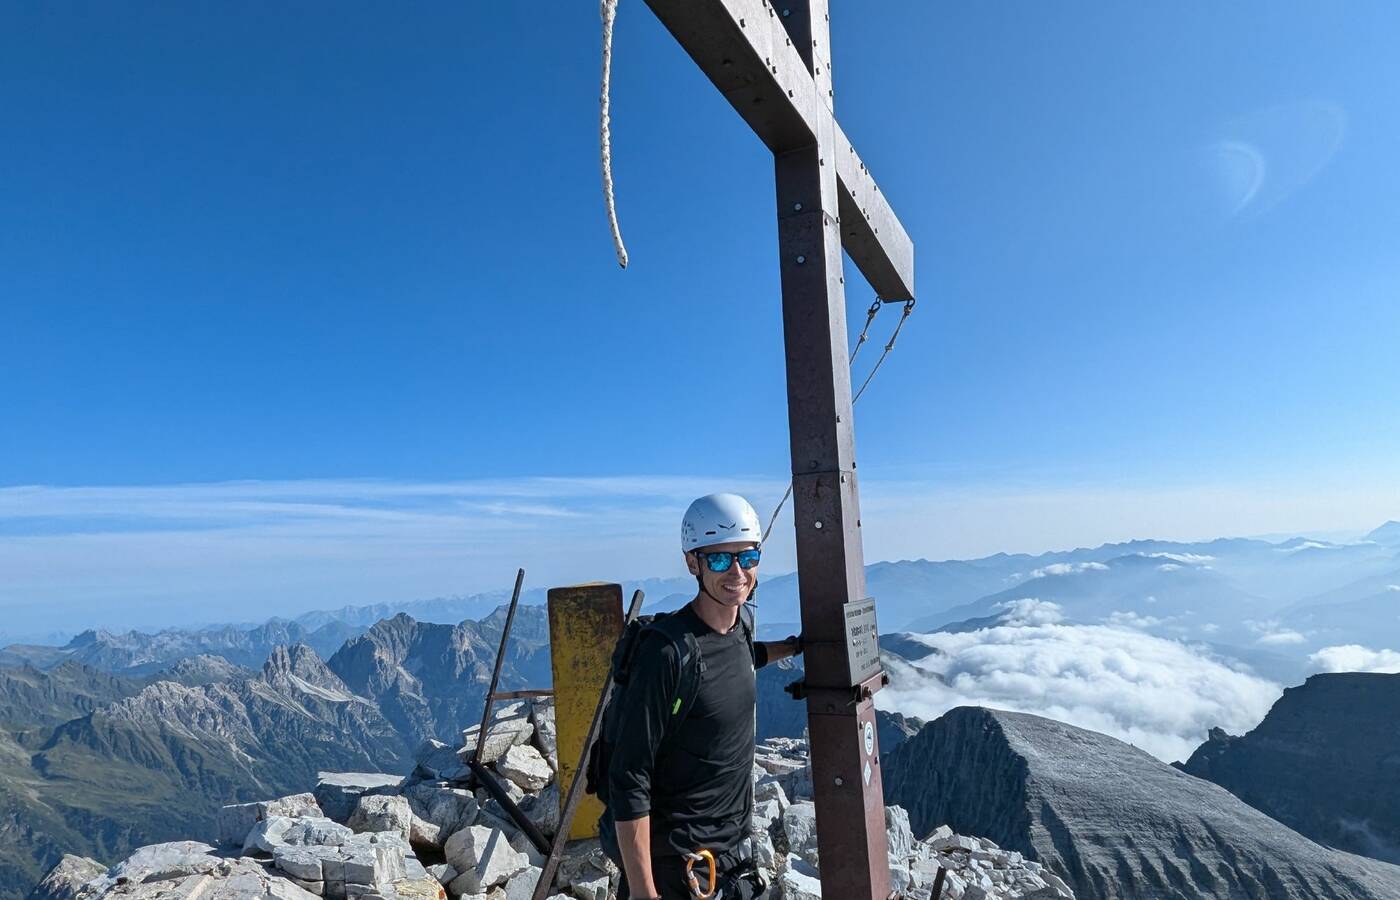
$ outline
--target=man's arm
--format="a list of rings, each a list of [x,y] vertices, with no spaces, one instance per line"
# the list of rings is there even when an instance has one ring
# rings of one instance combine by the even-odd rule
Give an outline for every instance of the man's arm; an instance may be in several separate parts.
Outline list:
[[[617,828],[618,840],[632,898],[653,898],[658,896],[651,869],[650,824],[653,775],[657,754],[679,686],[679,663],[674,648],[653,636],[638,647],[618,718],[619,726],[609,767],[609,803]]]
[[[630,895],[622,900],[659,900],[659,894],[655,884],[651,867],[650,838],[650,816],[644,816],[638,819],[617,822],[617,835]]]
[[[760,668],[769,663],[801,654],[803,651],[801,637],[796,634],[781,641],[755,642],[755,668]]]

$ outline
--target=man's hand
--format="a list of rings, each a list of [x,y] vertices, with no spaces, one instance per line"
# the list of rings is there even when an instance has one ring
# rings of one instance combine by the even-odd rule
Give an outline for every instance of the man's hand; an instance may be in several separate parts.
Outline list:
[[[764,642],[767,655],[767,661],[770,663],[801,654],[804,650],[801,635],[793,635],[781,641],[774,641]]]

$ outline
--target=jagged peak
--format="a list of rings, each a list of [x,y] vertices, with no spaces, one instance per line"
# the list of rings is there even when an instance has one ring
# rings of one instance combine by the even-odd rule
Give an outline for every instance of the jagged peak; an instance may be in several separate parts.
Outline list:
[[[264,675],[279,673],[295,674],[300,676],[330,673],[325,664],[312,648],[304,644],[298,643],[289,645],[281,644],[274,647],[263,666]]]

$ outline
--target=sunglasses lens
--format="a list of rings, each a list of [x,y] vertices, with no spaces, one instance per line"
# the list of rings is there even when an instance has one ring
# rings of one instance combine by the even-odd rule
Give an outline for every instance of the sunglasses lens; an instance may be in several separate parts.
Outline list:
[[[752,549],[739,552],[737,556],[738,562],[743,569],[752,569],[759,564],[761,554],[759,549]]]
[[[712,572],[721,573],[728,571],[732,566],[734,558],[734,554],[727,552],[713,552],[705,555],[705,557],[708,567]]]

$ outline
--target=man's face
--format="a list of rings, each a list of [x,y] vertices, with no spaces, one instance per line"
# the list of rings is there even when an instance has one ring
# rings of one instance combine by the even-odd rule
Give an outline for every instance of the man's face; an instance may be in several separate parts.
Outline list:
[[[753,542],[731,542],[705,547],[685,555],[688,567],[692,575],[698,575],[707,593],[723,604],[737,606],[746,600],[757,582],[758,566],[743,570],[736,557],[726,572],[712,572],[701,555],[708,553],[725,552],[736,553],[758,546]]]

